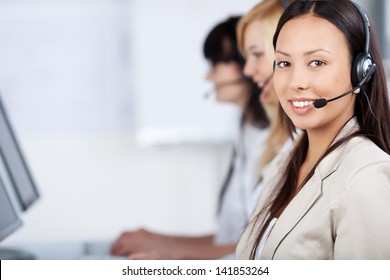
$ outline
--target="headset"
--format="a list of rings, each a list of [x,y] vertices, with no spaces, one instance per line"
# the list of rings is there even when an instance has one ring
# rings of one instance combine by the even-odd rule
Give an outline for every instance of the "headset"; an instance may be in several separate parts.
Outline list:
[[[289,6],[290,2],[289,4],[289,0],[280,0],[280,2],[284,8],[285,9]]]

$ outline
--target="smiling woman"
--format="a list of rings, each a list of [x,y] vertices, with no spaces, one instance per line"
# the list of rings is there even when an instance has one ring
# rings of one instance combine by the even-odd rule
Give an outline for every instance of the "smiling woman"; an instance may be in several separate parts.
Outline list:
[[[283,259],[390,259],[390,216],[386,213],[390,212],[390,109],[385,76],[378,43],[373,28],[369,29],[369,19],[365,12],[356,4],[348,0],[330,1],[297,1],[290,5],[280,19],[274,38],[276,57],[274,80],[275,87],[282,109],[283,122],[292,133],[297,127],[303,131],[302,136],[291,153],[282,154],[272,163],[264,183],[265,189],[259,201],[258,208],[237,247],[238,258]],[[337,100],[324,107],[314,107],[314,101],[323,99]],[[340,94],[344,92],[352,95]]]

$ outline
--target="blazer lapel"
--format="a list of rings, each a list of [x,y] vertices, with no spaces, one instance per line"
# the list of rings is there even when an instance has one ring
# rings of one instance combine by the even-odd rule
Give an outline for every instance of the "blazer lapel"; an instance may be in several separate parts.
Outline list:
[[[293,199],[286,208],[277,221],[272,230],[265,245],[261,259],[272,259],[278,247],[283,240],[305,215],[316,202],[321,195],[322,191],[322,179],[319,173],[315,172],[311,179],[308,181],[300,191]]]
[[[326,179],[331,174],[336,171],[343,157],[357,144],[363,140],[358,137],[356,137],[326,156],[318,165],[312,177],[304,186],[288,205],[275,224],[268,238],[263,251],[261,255],[261,259],[273,259],[274,255],[280,244],[319,199],[322,193],[322,181]],[[358,129],[358,125],[356,119],[354,118],[348,122],[335,139],[334,142],[346,135]]]

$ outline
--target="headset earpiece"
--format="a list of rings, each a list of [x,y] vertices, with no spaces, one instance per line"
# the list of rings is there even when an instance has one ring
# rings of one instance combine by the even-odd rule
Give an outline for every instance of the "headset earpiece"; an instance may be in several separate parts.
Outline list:
[[[357,85],[364,79],[366,75],[369,71],[368,71],[372,65],[372,61],[370,55],[368,54],[363,53],[359,53],[355,58],[353,64],[352,63],[351,75],[351,79],[353,86]],[[368,77],[366,82],[368,82],[369,81],[371,77]],[[372,75],[371,73],[370,76]]]
[[[353,86],[357,86],[357,85],[362,84],[360,86],[361,86],[369,81],[372,75],[375,71],[375,68],[369,71],[373,64],[370,53],[370,24],[369,19],[367,15],[363,9],[357,4],[352,1],[350,1],[355,7],[360,14],[362,18],[364,26],[364,36],[365,40],[364,47],[364,51],[357,54],[353,61],[351,71],[351,81]],[[368,73],[369,77],[365,77]]]

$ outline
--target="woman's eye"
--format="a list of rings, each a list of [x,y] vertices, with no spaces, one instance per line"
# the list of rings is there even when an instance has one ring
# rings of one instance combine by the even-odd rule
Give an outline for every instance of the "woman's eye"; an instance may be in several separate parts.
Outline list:
[[[264,54],[261,52],[251,52],[251,54],[250,54],[253,58],[258,59]]]
[[[291,64],[289,62],[285,61],[280,61],[282,62],[278,62],[277,64],[279,68],[285,68],[290,66]]]
[[[317,67],[325,65],[325,63],[321,61],[317,60],[312,61],[309,65],[311,67]]]

